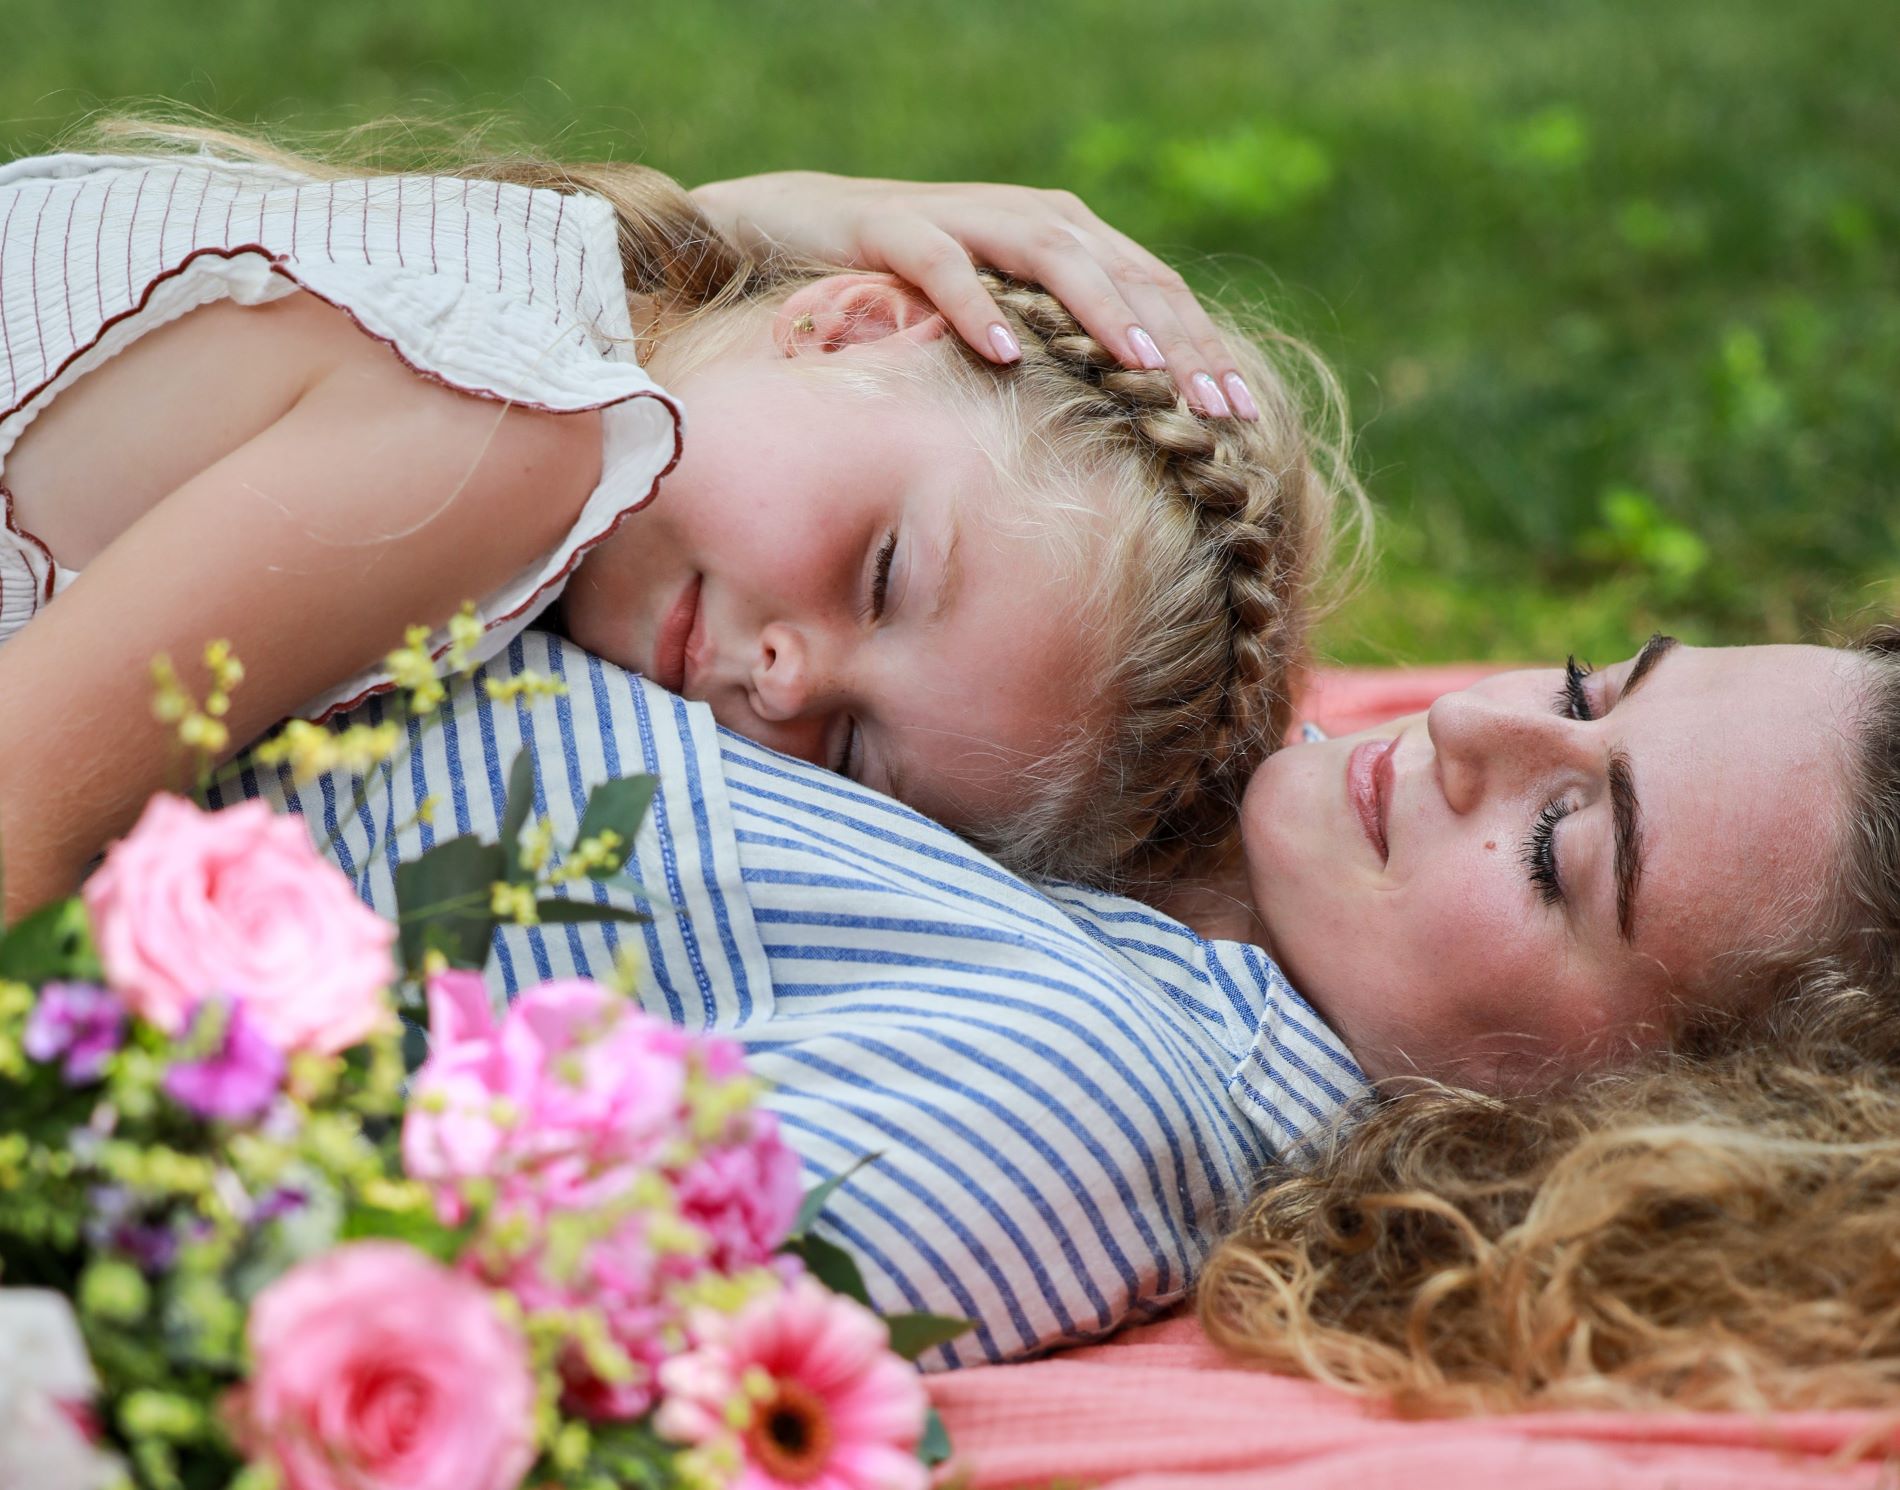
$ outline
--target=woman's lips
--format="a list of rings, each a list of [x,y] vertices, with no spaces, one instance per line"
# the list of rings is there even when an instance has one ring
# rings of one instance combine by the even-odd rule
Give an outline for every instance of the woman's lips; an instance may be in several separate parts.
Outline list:
[[[699,613],[701,577],[696,573],[688,582],[661,623],[656,640],[652,673],[653,680],[668,691],[681,693],[686,683],[686,653]]]
[[[1348,757],[1346,775],[1348,798],[1367,838],[1383,864],[1389,859],[1387,820],[1394,776],[1393,758],[1400,737],[1394,736],[1388,739],[1365,742],[1355,748]]]

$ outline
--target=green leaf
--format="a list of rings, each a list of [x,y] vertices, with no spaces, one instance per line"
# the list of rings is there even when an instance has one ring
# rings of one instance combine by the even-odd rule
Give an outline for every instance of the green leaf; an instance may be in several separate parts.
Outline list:
[[[649,809],[658,784],[658,777],[648,774],[611,779],[596,787],[590,795],[577,830],[576,843],[597,836],[605,830],[611,830],[619,836],[627,854],[631,855],[636,837]]]
[[[448,1227],[426,1212],[390,1210],[359,1205],[345,1214],[337,1238],[343,1241],[375,1238],[401,1241],[444,1263],[453,1263],[462,1252],[471,1229]]]
[[[947,1461],[952,1455],[952,1445],[946,1428],[935,1407],[928,1409],[924,1431],[918,1447],[918,1456],[927,1467],[934,1467]]]
[[[973,1322],[965,1318],[924,1313],[908,1313],[885,1317],[892,1351],[907,1360],[914,1360],[926,1350],[959,1338],[974,1328]]]
[[[795,1241],[806,1236],[833,1194],[859,1170],[881,1158],[881,1153],[869,1153],[860,1157],[846,1168],[828,1178],[807,1192],[802,1201],[787,1240]]]
[[[828,1288],[869,1307],[868,1291],[856,1261],[841,1248],[823,1238],[808,1234],[782,1249],[800,1258],[814,1277]]]
[[[500,843],[505,855],[505,877],[511,883],[529,883],[533,877],[521,864],[520,835],[532,807],[534,795],[534,764],[531,754],[525,748],[518,751],[509,769],[504,815],[500,831]]]
[[[50,980],[103,981],[103,975],[82,903],[76,897],[45,905],[16,923],[0,941],[0,977],[38,986]]]
[[[401,864],[394,875],[399,909],[400,948],[405,968],[419,971],[426,951],[439,949],[452,965],[480,970],[486,963],[496,919],[490,908],[490,888],[505,872],[505,855],[502,846],[465,835],[442,842],[416,859]]]
[[[601,922],[644,923],[652,919],[646,912],[612,905],[572,899],[547,899],[536,901],[536,911],[542,921],[556,924]]]

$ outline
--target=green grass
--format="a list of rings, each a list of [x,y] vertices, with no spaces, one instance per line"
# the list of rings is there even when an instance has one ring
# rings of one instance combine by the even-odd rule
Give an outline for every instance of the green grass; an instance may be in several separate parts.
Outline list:
[[[1314,342],[1345,375],[1360,429],[1360,465],[1381,511],[1379,568],[1328,630],[1335,653],[1360,660],[1621,653],[1659,624],[1693,639],[1795,638],[1900,600],[1895,391],[1900,385],[1900,90],[1893,87],[1891,15],[1864,0],[1597,0],[1593,3],[1382,0],[731,0],[663,5],[624,0],[505,6],[446,0],[271,0],[0,0],[0,148],[34,149],[103,102],[164,96],[235,117],[322,128],[391,112],[504,112],[527,142],[580,155],[637,155],[689,181],[780,166],[1067,185],[1223,296],[1261,305]]]

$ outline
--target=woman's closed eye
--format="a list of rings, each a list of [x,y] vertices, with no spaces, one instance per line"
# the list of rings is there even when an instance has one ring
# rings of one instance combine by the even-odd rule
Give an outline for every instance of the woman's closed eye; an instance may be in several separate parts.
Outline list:
[[[1585,682],[1594,671],[1588,663],[1579,664],[1574,655],[1567,658],[1564,673],[1564,680],[1555,700],[1556,711],[1561,715],[1581,721],[1589,721],[1598,718],[1599,714],[1588,693]]]
[[[1531,883],[1544,905],[1562,904],[1565,897],[1555,850],[1555,831],[1559,822],[1574,810],[1572,803],[1554,798],[1540,809],[1522,846],[1520,858]],[[1593,671],[1587,662],[1580,664],[1573,655],[1566,660],[1563,681],[1554,700],[1555,711],[1564,717],[1580,721],[1593,721],[1599,714],[1586,685]]]

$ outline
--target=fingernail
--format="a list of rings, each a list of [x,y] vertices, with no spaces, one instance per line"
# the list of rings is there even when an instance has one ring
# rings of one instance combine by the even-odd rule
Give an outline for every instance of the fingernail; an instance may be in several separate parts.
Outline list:
[[[1022,354],[1016,338],[1006,326],[1001,323],[993,323],[988,329],[989,342],[999,358],[1005,362],[1014,362],[1020,360]]]
[[[1193,374],[1190,382],[1200,400],[1203,412],[1214,417],[1231,417],[1232,411],[1213,378],[1204,372]]]
[[[1151,370],[1165,367],[1165,360],[1151,336],[1140,325],[1129,328],[1128,339],[1142,367]]]
[[[1237,372],[1228,372],[1221,381],[1233,409],[1241,418],[1255,422],[1260,418],[1259,410],[1244,381]]]

